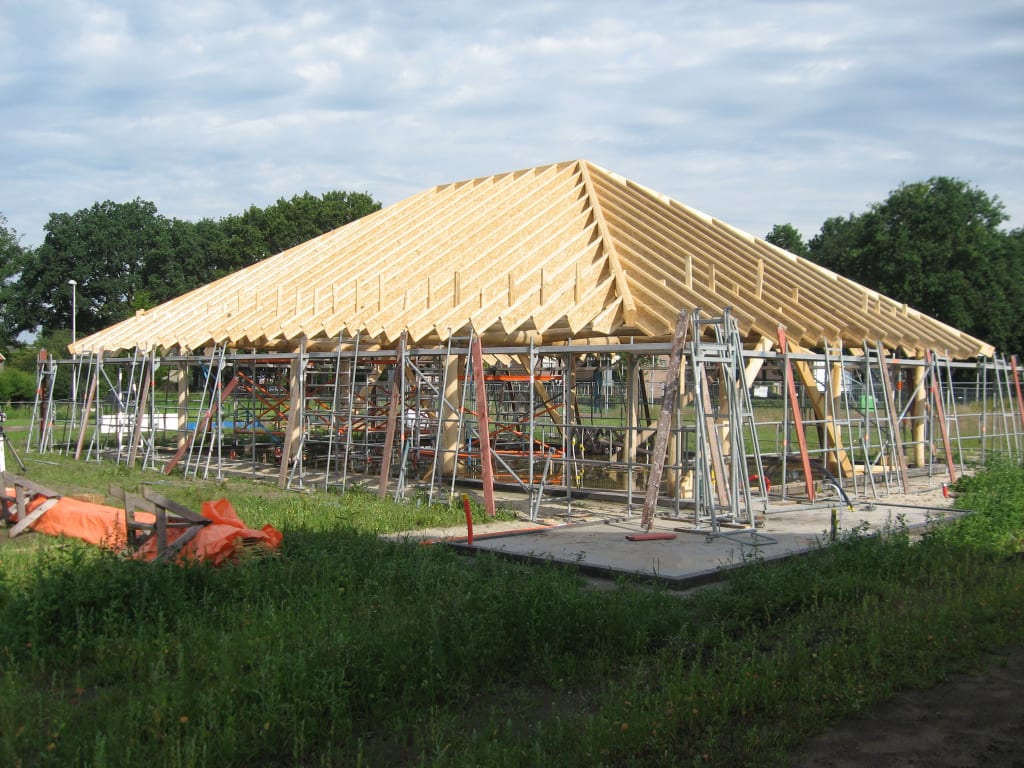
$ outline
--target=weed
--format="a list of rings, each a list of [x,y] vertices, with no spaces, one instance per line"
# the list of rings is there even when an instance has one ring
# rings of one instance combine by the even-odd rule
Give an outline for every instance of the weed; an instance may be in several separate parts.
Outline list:
[[[279,557],[249,559],[226,569],[145,565],[69,541],[0,552],[0,763],[127,766],[246,765],[785,765],[787,751],[809,734],[911,686],[921,686],[971,666],[985,651],[1024,639],[1024,569],[1018,556],[1024,531],[1024,471],[1012,465],[995,465],[957,486],[959,501],[975,511],[912,542],[905,521],[895,517],[882,537],[845,529],[829,547],[778,564],[752,556],[718,588],[683,597],[624,578],[604,592],[586,588],[573,571],[551,565],[528,567],[483,554],[470,561],[445,548],[381,541],[379,532],[464,518],[461,504],[394,504],[369,493],[295,494],[232,480],[222,485],[177,483],[161,492],[195,506],[208,493],[227,494],[250,525],[274,524],[286,533]],[[62,477],[83,491],[104,487],[115,474],[124,487],[140,482],[141,473],[70,465]],[[60,486],[58,477],[38,481]]]

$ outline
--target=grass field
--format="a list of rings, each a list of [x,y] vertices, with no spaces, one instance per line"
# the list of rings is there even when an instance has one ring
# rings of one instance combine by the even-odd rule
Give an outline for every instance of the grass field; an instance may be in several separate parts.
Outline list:
[[[143,565],[97,548],[31,535],[0,543],[0,764],[15,766],[554,766],[782,766],[802,739],[907,687],[925,686],[984,662],[986,654],[1024,641],[1024,470],[997,464],[958,485],[958,504],[975,512],[915,545],[899,526],[880,538],[852,531],[830,549],[772,566],[754,562],[730,575],[721,588],[683,595],[622,580],[609,590],[595,590],[567,569],[519,566],[485,554],[469,560],[444,547],[382,542],[375,534],[458,521],[462,508],[383,502],[364,494],[300,494],[240,481],[184,482],[110,464],[85,464],[28,456],[28,477],[67,493],[102,491],[112,482],[130,490],[157,481],[163,494],[196,508],[200,500],[227,496],[249,525],[273,524],[285,534],[279,555],[252,558],[224,568]]]

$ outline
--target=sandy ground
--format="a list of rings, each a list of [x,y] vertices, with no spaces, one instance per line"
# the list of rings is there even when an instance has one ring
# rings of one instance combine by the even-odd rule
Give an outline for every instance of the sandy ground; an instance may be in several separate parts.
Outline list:
[[[995,657],[984,670],[955,678],[932,688],[900,694],[863,717],[845,720],[811,740],[793,755],[791,765],[795,768],[925,768],[1024,768],[1024,648],[1016,648]]]

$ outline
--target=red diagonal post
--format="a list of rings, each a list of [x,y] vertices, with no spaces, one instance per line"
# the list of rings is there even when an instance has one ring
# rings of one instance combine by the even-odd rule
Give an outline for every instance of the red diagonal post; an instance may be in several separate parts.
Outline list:
[[[1019,411],[1021,416],[1022,426],[1024,426],[1024,397],[1022,397],[1022,391],[1018,373],[1017,362],[1017,355],[1011,355],[1011,369],[1016,391]]]
[[[780,350],[784,357],[785,375],[788,394],[797,434],[808,499],[813,502],[815,499],[814,486],[807,444],[799,402],[797,395],[792,367],[788,351],[788,345],[784,327],[780,325],[778,331]]]
[[[949,438],[941,392],[937,380],[938,374],[931,352],[926,350],[925,357],[930,377],[929,390],[932,397],[935,411],[939,421],[939,427],[945,453],[947,469],[951,485],[957,481],[957,477]]]
[[[221,391],[219,398],[215,397],[212,404],[199,420],[194,431],[190,432],[186,440],[163,469],[164,475],[169,475],[191,447],[197,435],[204,432],[225,398],[232,393],[239,383],[239,379],[236,375]]]

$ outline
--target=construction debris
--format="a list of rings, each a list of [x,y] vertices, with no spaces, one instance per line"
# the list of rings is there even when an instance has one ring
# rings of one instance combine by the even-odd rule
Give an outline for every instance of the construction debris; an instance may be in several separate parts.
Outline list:
[[[125,502],[123,508],[70,497],[13,474],[4,472],[0,502],[0,521],[12,526],[9,535],[12,539],[27,530],[54,536],[68,536],[128,554],[135,559],[150,562],[163,561],[186,562],[205,561],[219,566],[246,551],[264,552],[274,550],[280,545],[283,535],[269,524],[256,531],[247,527],[227,499],[203,502],[200,514],[146,489],[141,496],[112,487],[110,495]]]

